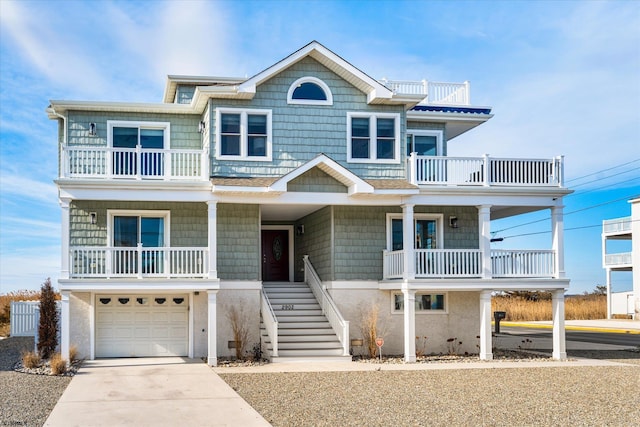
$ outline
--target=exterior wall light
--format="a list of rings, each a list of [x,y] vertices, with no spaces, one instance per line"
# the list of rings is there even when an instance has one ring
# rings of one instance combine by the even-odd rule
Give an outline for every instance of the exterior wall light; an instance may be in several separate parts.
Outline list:
[[[89,129],[88,129],[90,137],[91,136],[96,136],[97,134],[97,127],[96,123],[89,123]]]
[[[89,213],[90,219],[91,224],[96,224],[97,222],[97,213],[95,212],[91,212]]]
[[[304,235],[305,230],[304,225],[298,225],[296,229],[296,234],[299,235]]]
[[[450,216],[449,219],[449,224],[450,228],[458,228],[458,218],[455,216]]]
[[[198,126],[198,130],[201,134],[205,132],[206,128],[206,125],[204,121],[200,121]]]

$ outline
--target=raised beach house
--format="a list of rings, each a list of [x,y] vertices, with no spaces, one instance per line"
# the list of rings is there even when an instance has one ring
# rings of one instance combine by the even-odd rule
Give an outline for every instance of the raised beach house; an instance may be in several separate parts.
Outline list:
[[[603,221],[602,238],[603,267],[606,271],[607,303],[607,318],[611,319],[614,314],[631,315],[633,319],[640,320],[640,198],[628,200],[631,207],[631,216],[606,220]],[[616,272],[631,272],[632,278],[632,291],[612,294],[612,274]],[[626,241],[627,245],[620,245],[631,250],[623,251],[611,248],[609,244],[614,241]]]
[[[258,348],[271,360],[350,360],[351,354],[363,353],[362,317],[376,308],[385,354],[401,354],[408,363],[416,359],[416,337],[429,336],[426,352],[447,352],[447,340],[455,336],[459,352],[479,353],[480,359],[492,359],[491,293],[499,290],[545,290],[553,293],[553,358],[565,359],[564,294],[569,285],[563,262],[563,196],[571,192],[563,184],[563,158],[531,159],[447,156],[448,148],[455,138],[492,118],[491,108],[471,105],[468,83],[376,80],[315,40],[250,78],[169,76],[161,103],[51,101],[46,113],[58,123],[59,175],[56,181],[62,213],[62,258],[59,288],[62,294],[62,351],[66,358],[71,344],[85,357],[201,356],[214,366],[218,357],[234,355],[233,325],[248,328],[247,351]],[[544,209],[551,212],[552,236],[546,249],[501,250],[492,247],[490,221]]]

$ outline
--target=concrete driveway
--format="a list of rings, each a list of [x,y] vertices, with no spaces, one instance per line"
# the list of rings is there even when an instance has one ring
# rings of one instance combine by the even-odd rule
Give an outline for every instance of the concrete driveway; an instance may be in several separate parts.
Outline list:
[[[147,425],[178,426],[190,425],[199,426],[267,426],[271,425],[201,360],[181,358],[136,358],[132,359],[103,359],[85,362],[79,372],[72,380],[45,423],[46,426],[123,426],[128,425],[143,426]]]

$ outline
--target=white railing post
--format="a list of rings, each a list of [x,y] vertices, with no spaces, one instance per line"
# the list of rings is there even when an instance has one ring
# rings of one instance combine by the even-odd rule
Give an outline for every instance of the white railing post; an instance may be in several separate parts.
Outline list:
[[[217,201],[207,201],[208,211],[208,261],[208,278],[213,279],[217,278]]]
[[[60,279],[68,279],[70,274],[70,205],[71,199],[61,198],[59,201],[61,208],[61,266]]]
[[[406,280],[410,280],[415,278],[415,270],[416,260],[414,240],[415,240],[414,209],[414,204],[406,204],[402,205],[403,215],[403,249],[405,254],[404,258],[403,279]]]
[[[409,157],[409,161],[408,170],[410,184],[411,183],[415,185],[417,184],[417,157],[415,152],[411,152]]]
[[[137,246],[137,277],[141,279],[143,276],[143,263],[142,265],[143,259],[143,248],[142,243],[138,243]]]
[[[481,277],[484,279],[491,279],[494,272],[492,271],[491,252],[490,212],[491,205],[482,205],[478,207],[478,217],[479,231],[478,229],[480,243],[479,247],[481,254],[481,262],[482,266],[481,271]]]
[[[490,176],[491,167],[490,162],[489,154],[484,154],[483,157],[483,185],[487,187],[490,186],[491,181]]]
[[[466,105],[471,105],[470,96],[470,83],[469,81],[465,81],[464,84],[464,89],[465,93],[464,96],[464,100],[463,104]]]
[[[565,278],[564,253],[564,237],[563,214],[563,206],[555,206],[551,208],[552,226],[552,246],[554,253],[554,265],[553,278]]]

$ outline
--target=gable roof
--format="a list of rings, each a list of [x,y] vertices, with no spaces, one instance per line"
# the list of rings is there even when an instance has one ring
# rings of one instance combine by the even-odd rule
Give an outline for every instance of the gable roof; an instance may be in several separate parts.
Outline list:
[[[307,56],[311,57],[338,75],[363,92],[367,94],[368,103],[382,102],[385,100],[391,100],[394,94],[392,90],[383,85],[342,58],[318,42],[313,41],[285,58],[240,84],[238,88],[238,92],[255,93],[257,86],[288,68]]]
[[[349,195],[358,194],[370,194],[374,192],[374,187],[324,154],[320,154],[313,159],[285,175],[270,185],[270,190],[277,192],[286,192],[288,183],[294,179],[302,175],[312,169],[316,167],[347,187]]]

